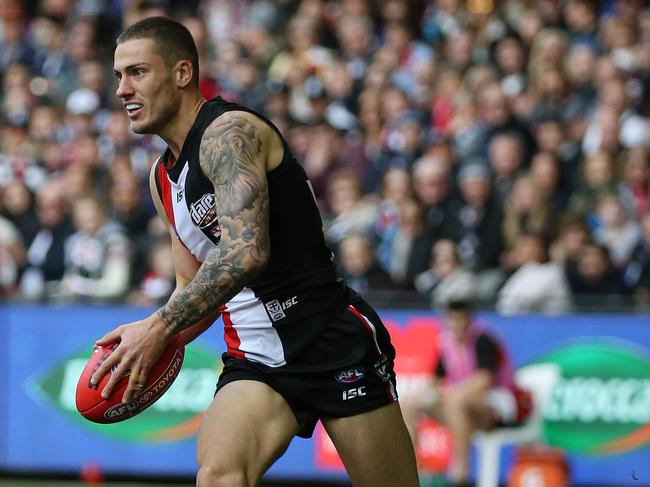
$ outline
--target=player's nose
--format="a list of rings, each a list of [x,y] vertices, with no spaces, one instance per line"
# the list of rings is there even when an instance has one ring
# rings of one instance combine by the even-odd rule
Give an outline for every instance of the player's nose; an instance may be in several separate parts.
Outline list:
[[[123,98],[133,93],[133,89],[131,85],[126,77],[122,77],[118,82],[118,85],[116,91],[116,96]]]

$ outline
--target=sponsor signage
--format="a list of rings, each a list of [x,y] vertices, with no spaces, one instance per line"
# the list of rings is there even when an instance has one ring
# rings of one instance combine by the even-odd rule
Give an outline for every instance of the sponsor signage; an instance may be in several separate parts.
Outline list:
[[[92,342],[114,326],[142,318],[144,310],[124,307],[53,307],[0,305],[0,471],[59,472],[68,474],[78,472],[89,460],[100,466],[106,474],[192,476],[196,473],[195,433],[203,411],[211,401],[221,366],[220,355],[225,349],[220,322],[186,348],[185,360],[177,379],[162,398],[144,412],[121,423],[101,425],[82,419],[75,407],[75,384],[92,350]],[[507,318],[485,313],[479,318],[507,344],[514,367],[543,362],[556,364],[562,372],[543,414],[545,440],[568,452],[572,484],[605,487],[650,485],[650,384],[650,335],[647,316],[615,315],[526,316]],[[381,311],[397,351],[398,394],[417,393],[438,363],[434,346],[443,325],[434,313]],[[333,445],[319,424],[312,440],[296,439],[269,471],[266,477],[300,480],[340,480],[346,477]],[[449,463],[450,437],[441,426],[425,421],[421,426],[417,449],[421,468],[433,471],[443,471]],[[352,367],[332,372],[353,404],[364,400],[362,375],[376,371]],[[501,457],[501,480],[502,484],[514,459],[514,448],[506,446]]]
[[[115,438],[129,442],[141,442],[148,443],[179,440],[195,434],[203,411],[207,408],[214,394],[216,379],[221,368],[221,361],[215,354],[197,344],[190,344],[186,349],[184,362],[178,377],[165,394],[145,411],[126,421],[113,424],[98,424],[87,420],[78,413],[75,404],[75,390],[78,379],[88,359],[88,350],[93,349],[91,345],[72,354],[55,363],[31,379],[31,394],[43,398],[60,413],[81,427],[91,429],[100,435]],[[125,404],[119,403],[105,413],[111,417],[126,414],[138,407],[136,400]]]
[[[540,361],[554,363],[562,369],[562,377],[556,386],[544,411],[544,428],[547,441],[566,450],[589,455],[614,455],[645,446],[650,442],[650,358],[645,350],[635,345],[623,342],[596,340],[592,339],[559,347],[546,354]]]

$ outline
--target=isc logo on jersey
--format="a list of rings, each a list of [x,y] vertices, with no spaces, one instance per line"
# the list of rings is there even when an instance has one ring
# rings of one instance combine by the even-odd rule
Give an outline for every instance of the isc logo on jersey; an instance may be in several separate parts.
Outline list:
[[[190,215],[194,224],[200,228],[203,229],[217,223],[217,213],[214,195],[207,193],[202,196],[199,200],[191,204],[190,209]]]

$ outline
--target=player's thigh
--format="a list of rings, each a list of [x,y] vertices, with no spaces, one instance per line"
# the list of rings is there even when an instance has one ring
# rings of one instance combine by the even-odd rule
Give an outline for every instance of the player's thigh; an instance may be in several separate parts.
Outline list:
[[[238,380],[227,384],[220,389],[205,414],[198,433],[197,455],[200,468],[219,473],[233,470],[244,474],[245,478],[252,480],[258,480],[272,463],[276,459],[285,451],[289,443],[298,430],[298,422],[283,397],[263,382],[251,380]]]
[[[322,420],[324,426],[333,441],[355,487],[418,487],[418,479],[413,445],[401,415],[399,404],[396,402],[380,408],[350,417]]]

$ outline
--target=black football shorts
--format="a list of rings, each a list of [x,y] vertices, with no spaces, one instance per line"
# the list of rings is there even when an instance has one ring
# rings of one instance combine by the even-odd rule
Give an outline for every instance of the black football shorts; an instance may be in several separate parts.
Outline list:
[[[321,419],[347,417],[382,407],[397,400],[395,376],[393,368],[395,353],[388,332],[374,310],[363,301],[356,301],[350,305],[330,321],[317,338],[284,366],[272,367],[223,354],[224,366],[217,385],[217,391],[228,383],[239,380],[256,380],[266,383],[284,397],[295,415],[300,426],[299,437],[310,438],[317,421]]]

